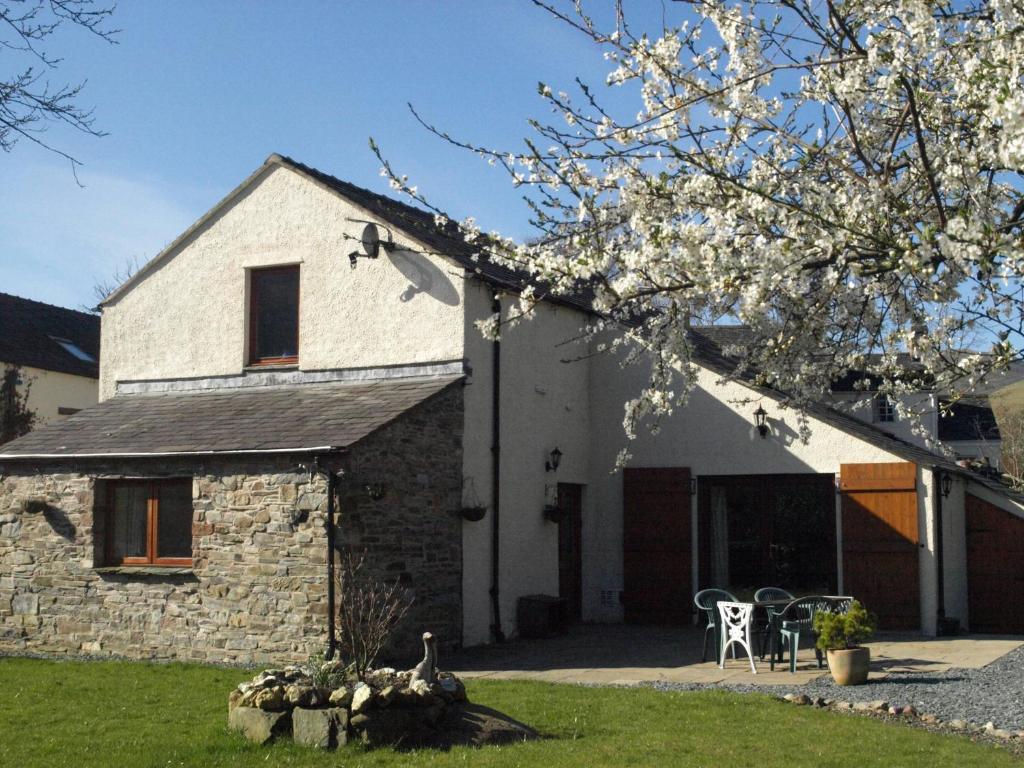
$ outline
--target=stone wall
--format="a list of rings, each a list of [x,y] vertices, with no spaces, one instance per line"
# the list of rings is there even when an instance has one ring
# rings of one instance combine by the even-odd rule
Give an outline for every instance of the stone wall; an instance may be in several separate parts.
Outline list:
[[[367,554],[366,561],[376,576],[389,581],[396,579],[414,596],[412,607],[386,655],[404,660],[422,654],[421,634],[429,629],[446,650],[462,644],[462,520],[460,516],[462,477],[463,386],[456,384],[360,442],[352,452],[347,484],[338,510],[338,549]],[[384,496],[374,501],[367,492],[366,485],[383,485]]]
[[[326,522],[327,496],[324,476],[311,477],[297,466],[309,457],[284,456],[252,459],[207,458],[203,463],[160,460],[30,466],[11,462],[0,471],[0,651],[107,655],[252,664],[303,660],[325,646],[327,625]],[[461,484],[461,386],[448,389],[357,444],[345,458],[347,483],[339,511],[339,540],[366,550],[374,571],[396,579],[415,594],[415,606],[396,647],[416,652],[418,635],[426,626],[447,639],[461,637],[460,587],[461,553],[457,511]],[[193,568],[177,570],[106,568],[101,559],[103,484],[117,477],[184,477],[193,477]],[[357,483],[381,482],[387,490],[382,500],[370,500]]]
[[[205,465],[138,462],[77,467],[77,473],[57,466],[26,469],[10,464],[0,485],[0,649],[248,663],[285,659],[302,660],[323,644],[327,609],[326,596],[325,481],[297,470],[298,457],[260,461],[209,461]],[[101,558],[103,484],[118,476],[175,477],[193,476],[193,569],[107,569]]]

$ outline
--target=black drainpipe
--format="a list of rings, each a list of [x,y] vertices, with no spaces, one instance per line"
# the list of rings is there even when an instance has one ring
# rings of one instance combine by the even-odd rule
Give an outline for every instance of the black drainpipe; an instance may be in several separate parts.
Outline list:
[[[490,632],[495,643],[503,643],[505,639],[501,624],[500,597],[500,421],[500,337],[496,337],[492,343],[492,488],[491,496],[492,506],[492,580],[490,592],[493,609],[493,621]],[[492,313],[497,314],[500,321],[501,305],[500,297],[496,292],[492,304]]]
[[[932,467],[932,478],[933,513],[935,529],[937,581],[937,634],[942,635],[946,633],[946,627],[944,597],[944,556],[943,533],[943,510],[941,486],[942,472],[938,467]]]
[[[336,652],[335,619],[335,520],[337,485],[337,474],[331,469],[322,467],[318,456],[317,465],[319,471],[325,472],[327,483],[327,512],[325,521],[327,556],[326,566],[327,576],[327,644],[324,655],[326,660],[332,660]]]

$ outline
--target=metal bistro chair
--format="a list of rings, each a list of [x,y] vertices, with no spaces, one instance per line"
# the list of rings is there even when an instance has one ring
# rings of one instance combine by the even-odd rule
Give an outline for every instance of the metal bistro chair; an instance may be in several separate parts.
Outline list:
[[[827,596],[831,606],[830,610],[834,613],[840,614],[844,614],[848,612],[854,598],[851,596]]]
[[[726,650],[732,646],[735,655],[735,646],[738,645],[746,651],[752,674],[757,673],[753,656],[751,632],[751,624],[754,608],[754,604],[737,602],[719,601],[717,605],[721,620],[722,645],[719,657],[719,667],[724,670]]]
[[[783,600],[790,601],[794,600],[795,596],[786,590],[778,587],[763,587],[756,591],[754,597],[755,602]],[[763,660],[766,654],[766,646],[770,645],[772,632],[772,625],[769,613],[764,624],[758,627],[756,633],[760,635],[760,639],[759,658]]]
[[[702,653],[702,662],[706,661],[706,652],[708,644],[708,634],[712,633],[714,637],[716,657],[717,662],[721,651],[718,628],[719,622],[717,611],[717,603],[721,601],[736,602],[736,597],[724,590],[711,588],[699,591],[694,598],[694,602],[697,608],[705,614],[707,621],[705,629]]]
[[[796,599],[779,611],[768,609],[771,625],[771,648],[770,669],[773,670],[777,659],[781,661],[781,648],[778,643],[788,646],[790,658],[789,663],[791,673],[795,673],[801,635],[814,640],[813,621],[814,615],[820,611],[832,612],[833,608],[833,600],[823,596],[810,596]],[[820,650],[814,647],[818,669],[823,668],[823,657]]]

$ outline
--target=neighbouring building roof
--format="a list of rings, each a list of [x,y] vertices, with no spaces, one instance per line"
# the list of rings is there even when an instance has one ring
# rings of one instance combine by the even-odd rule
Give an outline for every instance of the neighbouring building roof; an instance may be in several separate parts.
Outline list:
[[[98,368],[100,337],[100,318],[95,315],[56,306],[0,292],[0,363],[30,367],[93,378],[98,378]]]
[[[471,274],[496,288],[517,293],[534,281],[527,272],[510,269],[489,259],[485,250],[466,241],[453,221],[444,226],[437,224],[434,214],[350,183],[282,155],[274,153],[251,175],[180,236],[101,302],[101,306],[114,301],[164,260],[261,176],[268,169],[275,166],[288,168],[426,245],[431,251],[451,258]],[[547,300],[591,312],[590,292],[582,289],[574,296],[550,295]]]
[[[981,397],[954,403],[949,413],[941,413],[938,422],[938,437],[940,441],[977,441],[982,440],[997,441],[1001,439],[996,419],[987,398]]]
[[[460,380],[461,375],[351,383],[314,384],[223,389],[168,393],[119,395],[58,422],[40,428],[1,447],[0,460],[39,458],[119,457],[241,453],[300,452],[346,448]]]

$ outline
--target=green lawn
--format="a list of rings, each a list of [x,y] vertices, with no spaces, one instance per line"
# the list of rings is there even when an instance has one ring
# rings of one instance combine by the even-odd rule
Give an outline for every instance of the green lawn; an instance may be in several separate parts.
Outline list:
[[[57,662],[0,657],[0,766],[20,767],[93,766],[390,766],[401,765],[546,766],[759,766],[994,766],[1020,764],[1016,758],[993,747],[973,744],[966,739],[790,705],[763,697],[712,692],[667,694],[645,689],[598,689],[525,682],[469,682],[469,697],[534,726],[547,737],[543,741],[499,747],[397,753],[390,750],[367,751],[356,744],[327,755],[284,744],[254,748],[226,729],[227,691],[248,676],[247,672],[190,665],[157,665],[121,662]]]

